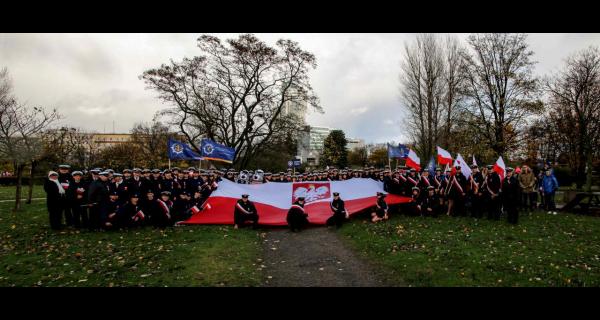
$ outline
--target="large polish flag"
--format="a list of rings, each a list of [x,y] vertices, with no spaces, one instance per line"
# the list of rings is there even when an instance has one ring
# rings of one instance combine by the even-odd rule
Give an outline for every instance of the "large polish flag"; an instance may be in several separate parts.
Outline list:
[[[437,147],[437,152],[438,154],[437,159],[439,164],[442,165],[446,164],[447,165],[452,164],[452,157],[449,152],[445,150],[438,146]]]
[[[410,148],[408,155],[406,159],[406,166],[413,168],[418,171],[421,169],[420,164],[420,159],[415,152],[411,149]]]
[[[493,170],[498,173],[502,181],[504,179],[506,170],[505,164],[501,156],[500,156],[496,162],[493,167]]]
[[[383,192],[383,183],[369,178],[354,178],[346,181],[314,182],[284,183],[269,182],[261,184],[239,184],[226,180],[220,181],[218,189],[214,191],[208,199],[202,211],[193,214],[191,218],[180,224],[233,224],[234,207],[243,194],[249,194],[249,200],[255,204],[259,217],[259,224],[278,226],[287,225],[286,219],[288,210],[298,197],[305,197],[305,210],[308,215],[308,219],[311,224],[325,224],[326,220],[333,215],[329,204],[332,199],[333,192],[339,192],[342,200],[344,200],[347,213],[352,215],[375,206],[377,192]],[[388,194],[386,198],[387,205],[410,202],[411,198]]]

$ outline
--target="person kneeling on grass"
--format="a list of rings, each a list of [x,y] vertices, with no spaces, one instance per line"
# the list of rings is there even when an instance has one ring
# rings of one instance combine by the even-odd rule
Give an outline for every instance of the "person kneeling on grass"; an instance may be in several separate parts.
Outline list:
[[[120,227],[133,227],[142,226],[146,220],[147,216],[143,211],[142,207],[139,202],[139,195],[136,193],[132,193],[129,198],[129,201],[119,208],[117,214]]]
[[[327,226],[331,226],[336,225],[337,228],[341,227],[344,221],[344,220],[348,218],[348,214],[345,208],[344,201],[340,197],[338,192],[333,192],[333,200],[330,204],[331,210],[333,211],[333,215],[327,219],[326,224]]]
[[[440,209],[440,201],[439,196],[435,193],[435,189],[433,186],[429,186],[427,189],[428,194],[424,197],[421,203],[421,216],[428,216],[437,217],[439,213]]]
[[[292,232],[299,231],[308,224],[308,215],[304,209],[305,198],[300,196],[297,200],[290,208],[287,215],[287,222]]]
[[[112,229],[117,228],[122,220],[118,217],[117,213],[121,206],[119,200],[118,191],[112,191],[109,195],[109,200],[104,207],[101,217],[102,224],[105,229]]]
[[[258,222],[259,218],[256,208],[253,203],[249,199],[249,194],[243,194],[241,199],[238,200],[235,206],[234,213],[234,228],[237,229],[245,224],[246,221],[251,221],[254,229],[258,226]]]
[[[416,186],[412,188],[411,200],[408,204],[407,206],[408,210],[408,214],[411,216],[417,216],[421,215],[421,201],[420,188]]]
[[[388,213],[388,206],[386,202],[385,201],[385,194],[381,192],[377,192],[377,198],[376,205],[374,209],[374,211],[371,215],[372,219],[372,222],[377,222],[382,220],[386,220],[389,218]]]

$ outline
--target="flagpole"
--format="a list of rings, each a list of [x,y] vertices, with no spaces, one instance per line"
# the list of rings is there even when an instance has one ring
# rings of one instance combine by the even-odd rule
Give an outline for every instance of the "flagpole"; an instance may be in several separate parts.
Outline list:
[[[171,160],[169,157],[168,162],[169,170],[171,170]]]

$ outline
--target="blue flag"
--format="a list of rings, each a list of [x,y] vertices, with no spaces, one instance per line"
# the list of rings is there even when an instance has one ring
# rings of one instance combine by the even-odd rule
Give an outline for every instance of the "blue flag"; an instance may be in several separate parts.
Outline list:
[[[405,158],[407,157],[409,152],[409,148],[404,145],[399,144],[397,148],[388,144],[387,146],[388,148],[388,158]]]
[[[436,166],[435,162],[435,158],[432,156],[427,166],[427,171],[429,171],[430,175],[433,176],[435,175]]]
[[[209,139],[203,139],[201,145],[201,156],[206,160],[222,161],[223,162],[232,163],[235,157],[235,149],[217,143]]]
[[[168,155],[169,159],[174,160],[203,160],[202,157],[195,152],[186,144],[176,140],[169,138],[168,143]]]

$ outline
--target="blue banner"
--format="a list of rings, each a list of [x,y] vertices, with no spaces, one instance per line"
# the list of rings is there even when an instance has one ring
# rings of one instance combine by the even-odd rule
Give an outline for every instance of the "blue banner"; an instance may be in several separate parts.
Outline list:
[[[405,158],[407,157],[409,152],[409,148],[405,145],[399,144],[398,147],[392,146],[388,144],[388,158]]]
[[[433,177],[435,174],[436,167],[435,158],[432,156],[430,159],[429,164],[428,162],[427,170],[430,174]]]
[[[168,143],[168,155],[169,159],[174,160],[203,160],[202,157],[192,150],[191,147],[186,144],[176,140],[169,138]]]
[[[235,157],[235,149],[217,143],[209,139],[203,139],[201,145],[201,156],[206,160],[222,161],[223,162],[232,163]]]

